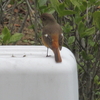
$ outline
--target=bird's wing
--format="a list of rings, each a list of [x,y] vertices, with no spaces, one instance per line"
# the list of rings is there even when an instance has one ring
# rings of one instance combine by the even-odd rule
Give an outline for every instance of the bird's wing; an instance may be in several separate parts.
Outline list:
[[[46,33],[42,33],[42,39],[43,43],[46,47],[51,48],[52,40],[51,36],[50,35]]]
[[[62,32],[59,36],[59,48],[61,51],[62,48],[64,37]]]

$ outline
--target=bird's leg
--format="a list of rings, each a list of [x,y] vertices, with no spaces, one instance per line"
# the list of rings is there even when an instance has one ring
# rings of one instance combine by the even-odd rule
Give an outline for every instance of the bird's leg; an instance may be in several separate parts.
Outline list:
[[[48,52],[49,48],[47,48],[47,53],[46,57],[50,57],[52,55],[48,55]]]
[[[46,57],[49,57],[48,53],[48,49],[49,49],[47,46],[47,53]]]

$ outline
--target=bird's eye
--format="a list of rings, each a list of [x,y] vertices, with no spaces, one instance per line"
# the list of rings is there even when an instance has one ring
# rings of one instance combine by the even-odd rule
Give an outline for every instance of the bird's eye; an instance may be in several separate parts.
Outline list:
[[[44,17],[41,19],[45,21],[47,19]]]

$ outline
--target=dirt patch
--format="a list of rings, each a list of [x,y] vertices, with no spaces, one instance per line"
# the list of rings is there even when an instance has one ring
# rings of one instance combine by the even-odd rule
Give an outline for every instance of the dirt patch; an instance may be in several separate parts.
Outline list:
[[[27,5],[24,3],[21,4],[17,6],[14,5],[16,4],[10,5],[12,4],[8,4],[5,10],[5,12],[3,12],[2,19],[3,20],[0,24],[0,35],[2,31],[2,30],[4,27],[5,25],[11,32],[11,34],[18,33],[23,34],[23,35],[22,39],[15,44],[16,45],[33,45],[34,43],[34,33],[35,35],[34,30],[32,27],[33,26],[31,22],[30,17],[28,13],[29,13],[27,9]],[[32,16],[31,18],[33,18]]]

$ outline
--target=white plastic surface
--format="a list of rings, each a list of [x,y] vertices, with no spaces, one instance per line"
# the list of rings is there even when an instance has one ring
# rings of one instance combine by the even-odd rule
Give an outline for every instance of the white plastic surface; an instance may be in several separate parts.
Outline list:
[[[77,67],[76,62],[74,57],[70,50],[66,49],[68,48],[63,47],[61,53],[62,59],[62,63],[57,63],[55,62],[53,53],[49,48],[49,55],[51,55],[51,57],[46,57],[46,47],[42,46],[0,46],[0,100],[78,100],[78,86]]]

